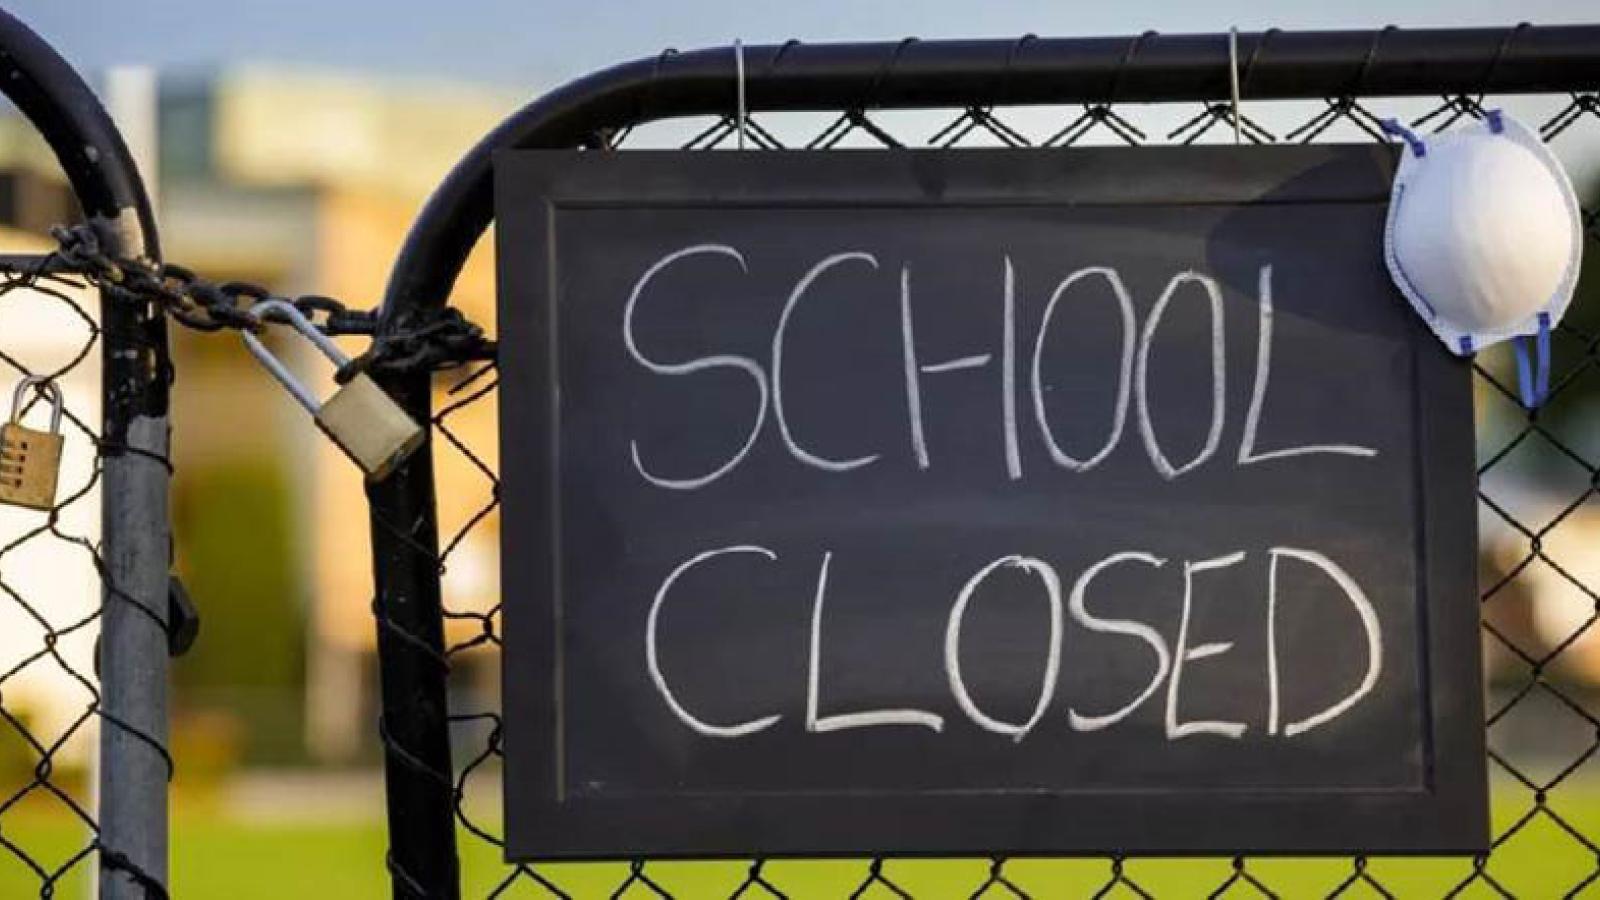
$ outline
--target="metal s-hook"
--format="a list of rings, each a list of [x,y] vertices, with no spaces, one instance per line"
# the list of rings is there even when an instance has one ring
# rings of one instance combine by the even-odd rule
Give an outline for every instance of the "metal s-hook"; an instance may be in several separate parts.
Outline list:
[[[743,43],[741,39],[735,39],[733,46],[735,56],[737,111],[736,125],[737,135],[737,149],[742,150],[746,149],[747,130],[746,72]]]
[[[1235,144],[1242,144],[1240,97],[1240,84],[1238,60],[1238,30],[1236,26],[1230,26],[1228,45],[1231,105],[1231,118]]]

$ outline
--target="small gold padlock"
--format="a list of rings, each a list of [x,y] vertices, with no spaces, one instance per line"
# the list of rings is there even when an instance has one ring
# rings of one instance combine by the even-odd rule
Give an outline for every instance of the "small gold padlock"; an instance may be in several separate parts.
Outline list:
[[[16,387],[9,421],[0,427],[0,503],[48,511],[55,503],[64,439],[60,429],[63,412],[63,399],[59,386],[49,379],[39,376],[27,376]],[[35,388],[52,404],[49,431],[39,431],[19,424],[28,388]]]
[[[365,470],[372,481],[382,480],[422,442],[425,433],[381,388],[364,373],[358,373],[326,400],[314,415],[316,424]]]
[[[257,336],[246,329],[242,335],[249,350],[313,417],[318,427],[364,470],[370,482],[384,479],[422,443],[426,433],[384,391],[364,373],[359,373],[344,384],[325,402],[321,402],[275,357],[268,351]],[[313,325],[290,303],[280,300],[265,300],[254,305],[250,311],[262,319],[271,314],[280,316],[315,345],[335,366],[344,367],[349,360],[330,339]]]

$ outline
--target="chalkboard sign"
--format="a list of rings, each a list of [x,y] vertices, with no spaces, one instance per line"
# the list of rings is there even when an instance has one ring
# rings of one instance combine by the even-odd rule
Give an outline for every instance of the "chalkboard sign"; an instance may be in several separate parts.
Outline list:
[[[1391,286],[1380,253],[1393,156],[1386,148],[1215,148],[745,154],[507,152],[497,159],[503,525],[505,786],[509,858],[917,853],[1463,852],[1486,849],[1487,813],[1475,568],[1475,491],[1469,366],[1440,348]]]

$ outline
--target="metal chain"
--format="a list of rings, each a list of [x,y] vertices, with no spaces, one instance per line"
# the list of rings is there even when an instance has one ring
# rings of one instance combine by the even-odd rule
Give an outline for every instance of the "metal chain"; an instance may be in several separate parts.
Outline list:
[[[260,285],[242,281],[212,282],[177,264],[114,257],[105,252],[97,231],[89,225],[57,226],[50,230],[60,245],[57,255],[65,267],[87,277],[111,295],[155,305],[185,327],[207,332],[229,329],[257,332],[278,318],[273,314],[259,315],[252,309],[264,300],[282,301],[292,306],[329,336],[360,335],[373,336],[372,346],[340,371],[337,380],[346,381],[361,371],[437,371],[470,362],[495,359],[496,343],[486,337],[483,328],[467,319],[457,308],[445,308],[406,315],[391,328],[380,328],[378,311],[352,309],[336,299],[320,295],[280,296]]]

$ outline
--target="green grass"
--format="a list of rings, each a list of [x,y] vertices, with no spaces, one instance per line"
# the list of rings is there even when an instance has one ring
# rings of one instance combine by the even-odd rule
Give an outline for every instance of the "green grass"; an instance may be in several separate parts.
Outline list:
[[[237,822],[189,811],[174,816],[172,879],[175,897],[241,900],[293,897],[373,898],[389,896],[383,863],[387,839],[381,823]],[[1486,872],[1510,893],[1523,898],[1560,898],[1596,870],[1599,860],[1542,812],[1527,821],[1492,857]],[[1006,876],[1020,888],[1039,898],[1089,897],[1110,878],[1110,865],[1102,860],[1016,860],[1005,865]],[[1206,897],[1233,873],[1228,861],[1146,859],[1129,862],[1125,871],[1143,889],[1160,897]],[[781,861],[768,864],[765,877],[795,899],[847,897],[867,875],[867,864],[859,861]],[[884,871],[916,898],[966,898],[986,879],[988,863],[970,860],[894,861]],[[1378,859],[1371,860],[1367,871],[1399,897],[1441,897],[1472,873],[1468,859]],[[1,834],[55,868],[84,846],[83,831],[62,816],[19,809],[0,818]],[[1351,875],[1348,860],[1251,860],[1247,871],[1285,897],[1322,897]],[[723,863],[652,863],[647,870],[654,881],[681,898],[726,897],[742,881],[749,864]],[[628,878],[628,866],[620,864],[542,866],[541,872],[576,898],[606,898]],[[1564,783],[1553,795],[1549,806],[1583,834],[1600,837],[1600,778]],[[465,897],[485,897],[510,870],[499,862],[496,849],[463,832],[461,841]],[[40,879],[13,856],[0,849],[0,898],[39,896]],[[1497,828],[1505,829],[1534,809],[1530,793],[1500,784],[1496,814]],[[56,887],[56,897],[86,898],[87,860],[71,867]],[[524,880],[502,896],[545,897],[535,884]],[[1496,895],[1486,883],[1465,891],[1467,897]],[[1600,898],[1600,885],[1591,885],[1579,896]],[[890,892],[877,890],[865,896],[890,899]],[[650,897],[649,890],[634,890],[628,897]],[[1374,896],[1374,891],[1357,889],[1350,896]]]

